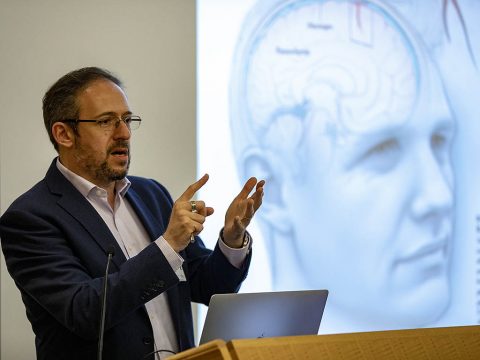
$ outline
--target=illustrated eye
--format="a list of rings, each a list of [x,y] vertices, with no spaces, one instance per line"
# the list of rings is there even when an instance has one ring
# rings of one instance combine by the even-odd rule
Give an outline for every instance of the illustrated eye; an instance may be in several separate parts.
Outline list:
[[[447,138],[442,134],[433,134],[432,138],[431,139],[431,145],[433,149],[443,148],[446,144],[447,142]]]
[[[368,170],[379,173],[386,172],[395,167],[399,160],[401,154],[400,149],[400,145],[397,139],[388,139],[379,143],[367,150],[365,154],[360,158],[360,164]]]
[[[389,139],[389,140],[383,142],[375,146],[371,149],[368,151],[367,155],[383,154],[393,150],[394,149],[398,146],[398,145],[397,141],[393,139]]]
[[[443,163],[449,159],[449,153],[451,144],[452,136],[453,135],[451,131],[444,131],[440,132],[437,132],[431,135],[430,143],[432,151],[436,158],[439,163]]]

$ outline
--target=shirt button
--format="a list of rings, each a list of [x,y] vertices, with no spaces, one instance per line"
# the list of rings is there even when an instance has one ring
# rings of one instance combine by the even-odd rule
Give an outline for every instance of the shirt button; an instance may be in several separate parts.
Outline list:
[[[143,339],[143,343],[146,345],[148,345],[152,344],[152,338],[148,337],[144,337]]]

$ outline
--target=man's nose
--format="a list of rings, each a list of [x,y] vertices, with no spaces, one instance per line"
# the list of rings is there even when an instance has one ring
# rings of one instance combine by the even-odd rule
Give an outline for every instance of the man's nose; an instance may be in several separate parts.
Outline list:
[[[114,132],[114,137],[116,138],[129,139],[131,135],[131,131],[129,127],[126,122],[127,121],[121,120],[119,119],[115,125]]]

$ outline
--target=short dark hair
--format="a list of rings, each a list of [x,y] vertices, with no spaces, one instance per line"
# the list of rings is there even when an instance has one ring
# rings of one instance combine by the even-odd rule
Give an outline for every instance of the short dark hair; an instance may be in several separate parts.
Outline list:
[[[58,145],[55,140],[52,133],[52,125],[56,122],[66,119],[74,119],[78,117],[79,109],[76,100],[78,94],[94,81],[104,79],[112,82],[123,89],[123,84],[117,77],[110,72],[104,69],[96,67],[84,67],[70,72],[63,76],[52,85],[45,94],[43,98],[43,113],[44,123],[50,139],[50,140],[58,152]]]

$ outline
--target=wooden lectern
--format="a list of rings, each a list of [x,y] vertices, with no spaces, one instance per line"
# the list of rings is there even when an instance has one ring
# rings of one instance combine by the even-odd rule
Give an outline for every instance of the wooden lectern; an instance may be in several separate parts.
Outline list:
[[[316,359],[329,360],[368,360],[372,359],[413,360],[425,359],[434,360],[480,360],[480,326],[462,326],[452,327],[368,332],[325,335],[299,336],[270,338],[233,340],[228,342],[221,340],[215,340],[168,358],[172,360],[278,360],[312,360]]]

